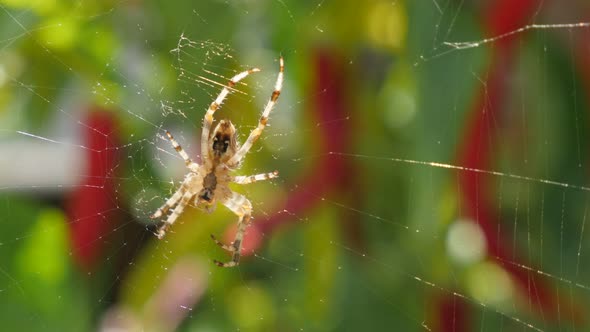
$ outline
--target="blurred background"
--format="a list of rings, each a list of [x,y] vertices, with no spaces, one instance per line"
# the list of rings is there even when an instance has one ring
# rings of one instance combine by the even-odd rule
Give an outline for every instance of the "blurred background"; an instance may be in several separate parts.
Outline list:
[[[201,1],[129,1],[0,0],[0,320],[3,331],[585,331],[590,329],[590,250],[587,220],[589,199],[590,7],[586,1],[524,0],[474,1],[452,0],[390,1],[313,0]],[[199,160],[201,123],[206,109],[230,77],[252,66],[263,69],[240,83],[215,117],[234,121],[243,141],[254,127],[272,91],[281,54],[286,59],[284,88],[267,128],[236,174],[242,175],[280,171],[279,179],[232,188],[250,198],[255,211],[239,268],[220,269],[211,262],[231,258],[210,240],[210,233],[230,243],[238,218],[222,206],[212,213],[191,206],[161,241],[152,234],[159,224],[148,217],[175,192],[187,169],[163,134],[168,129],[194,160]]]

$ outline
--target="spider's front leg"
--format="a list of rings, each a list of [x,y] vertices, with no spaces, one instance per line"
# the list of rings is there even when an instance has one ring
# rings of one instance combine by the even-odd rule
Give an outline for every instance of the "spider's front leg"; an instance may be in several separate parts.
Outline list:
[[[244,196],[238,193],[232,192],[232,196],[228,199],[222,202],[222,203],[239,217],[237,230],[234,241],[230,245],[226,245],[217,240],[212,234],[211,236],[215,243],[224,249],[232,253],[232,260],[228,262],[224,263],[214,260],[215,264],[221,267],[230,267],[237,266],[239,262],[245,231],[251,219],[252,205],[250,201]]]
[[[279,72],[276,80],[275,87],[268,102],[265,107],[259,121],[258,125],[250,134],[246,141],[234,155],[226,163],[230,165],[237,165],[249,151],[253,145],[259,138],[267,124],[269,116],[271,112],[276,104],[281,92],[282,88],[284,72],[284,61],[282,55],[279,60]]]
[[[209,137],[211,128],[214,120],[213,117],[214,113],[220,108],[222,103],[227,96],[237,83],[249,75],[256,72],[261,70],[257,68],[252,68],[252,69],[239,73],[232,77],[227,84],[222,90],[215,100],[211,103],[205,115],[203,120],[203,124],[201,136],[201,156],[202,164],[206,164],[209,158],[207,152],[209,149]]]

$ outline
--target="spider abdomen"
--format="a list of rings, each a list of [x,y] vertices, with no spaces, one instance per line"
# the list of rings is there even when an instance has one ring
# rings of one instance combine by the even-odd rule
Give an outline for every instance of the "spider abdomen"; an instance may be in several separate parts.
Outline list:
[[[211,202],[214,196],[214,193],[217,186],[217,178],[214,171],[212,171],[205,176],[203,180],[203,188],[199,194],[199,197],[204,200],[208,202]]]

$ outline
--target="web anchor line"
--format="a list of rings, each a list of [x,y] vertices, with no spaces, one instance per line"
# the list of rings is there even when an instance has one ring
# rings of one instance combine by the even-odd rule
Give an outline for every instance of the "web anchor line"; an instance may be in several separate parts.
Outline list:
[[[467,167],[450,164],[436,162],[424,161],[391,157],[370,156],[368,155],[334,152],[328,152],[329,155],[335,155],[359,158],[382,160],[427,166],[464,171],[497,176],[530,182],[550,185],[590,192],[590,187],[586,186],[577,185],[545,179],[537,178],[515,174],[489,170],[480,169],[471,167]]]
[[[508,37],[514,35],[530,30],[553,29],[565,29],[586,28],[590,27],[590,22],[580,22],[576,23],[548,24],[532,24],[524,26],[518,29],[514,30],[495,36],[476,41],[460,42],[443,42],[444,45],[460,50],[474,48],[487,44],[492,43],[497,41]]]

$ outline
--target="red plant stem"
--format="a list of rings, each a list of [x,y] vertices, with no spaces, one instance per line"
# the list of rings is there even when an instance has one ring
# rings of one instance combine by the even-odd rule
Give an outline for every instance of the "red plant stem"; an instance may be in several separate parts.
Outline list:
[[[437,325],[433,328],[437,328],[442,332],[455,332],[470,331],[468,321],[468,311],[467,304],[456,297],[452,296],[444,296],[437,299],[436,305],[438,306],[438,320]]]
[[[289,213],[277,213],[264,220],[255,222],[253,227],[264,233],[269,233],[281,226],[288,223],[297,222],[293,215],[299,215],[321,202],[321,198],[336,190],[347,186],[350,168],[349,163],[343,158],[329,154],[330,151],[347,151],[351,138],[349,137],[351,132],[348,121],[332,121],[336,119],[344,119],[350,112],[350,104],[346,91],[348,81],[340,57],[328,50],[318,50],[314,55],[314,61],[313,66],[316,77],[312,90],[316,92],[312,104],[308,109],[313,113],[311,117],[316,119],[317,123],[326,124],[316,131],[313,144],[317,148],[316,152],[319,156],[311,169],[294,191],[290,192],[284,207]]]
[[[116,167],[119,161],[116,152],[117,140],[113,133],[116,128],[113,113],[100,110],[92,110],[82,122],[84,146],[86,147],[86,171],[83,175],[82,181],[77,188],[68,198],[66,204],[69,220],[74,258],[81,269],[88,271],[95,267],[104,250],[104,236],[117,226],[112,224],[117,222],[117,216],[119,212],[116,201],[115,185],[110,174]]]

